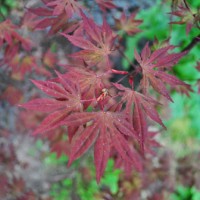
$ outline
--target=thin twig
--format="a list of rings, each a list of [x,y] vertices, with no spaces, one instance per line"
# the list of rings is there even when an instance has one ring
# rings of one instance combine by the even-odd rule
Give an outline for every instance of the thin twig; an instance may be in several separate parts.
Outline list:
[[[124,53],[120,48],[120,47],[117,49],[122,56],[127,60],[130,65],[134,68],[136,67],[131,61]]]
[[[194,46],[200,42],[200,33],[198,36],[194,37],[190,43],[182,50],[182,52],[186,51],[190,51]]]
[[[187,2],[185,1],[187,0],[183,0],[185,7],[190,11],[191,11],[189,6]]]

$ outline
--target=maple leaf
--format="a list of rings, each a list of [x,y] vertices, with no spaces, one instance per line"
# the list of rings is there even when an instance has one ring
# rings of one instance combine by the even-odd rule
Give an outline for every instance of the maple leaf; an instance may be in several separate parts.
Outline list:
[[[90,66],[97,65],[95,64],[102,63],[100,64],[105,63],[106,67],[110,67],[109,55],[114,51],[114,42],[116,37],[112,30],[104,19],[103,24],[101,27],[95,24],[95,22],[91,19],[87,18],[84,13],[81,13],[83,20],[83,27],[86,33],[86,38],[74,35],[69,35],[63,34],[72,44],[79,47],[83,49],[81,51],[74,53],[71,55],[73,58],[77,58],[83,60]]]
[[[107,10],[105,9],[111,9],[116,8],[116,6],[113,2],[112,0],[95,0],[98,5],[99,5],[100,9],[104,12]]]
[[[64,76],[68,79],[76,79],[79,83],[82,95],[85,100],[90,100],[94,102],[95,103],[97,98],[101,92],[103,88],[109,88],[111,84],[110,85],[109,80],[110,74],[102,72],[95,72],[89,69],[84,68],[80,66],[74,67],[67,65],[69,66],[65,66],[66,70],[67,68],[67,72]],[[86,105],[91,101],[85,101]]]
[[[115,151],[112,152],[112,157],[116,158],[114,159],[115,163],[115,168],[123,168],[126,174],[126,175],[130,176],[132,171],[135,169],[137,170],[137,166],[136,168],[132,168],[135,166],[132,166],[127,162]],[[129,147],[132,153],[133,152],[135,155],[136,160],[138,160],[140,164],[140,168],[141,172],[143,170],[143,166],[142,162],[141,155],[134,152],[137,152],[138,148],[137,149],[136,151],[137,144],[136,146],[135,142],[130,139],[128,142]]]
[[[194,92],[194,91],[191,86],[191,85],[184,86],[182,85],[176,85],[178,86],[171,87],[171,89],[175,89],[178,93],[183,94],[184,94],[188,97],[190,97],[190,93],[188,92]]]
[[[7,20],[4,21],[0,23],[0,46],[2,46],[3,42],[7,42],[10,45],[12,45],[13,41],[13,38],[15,35],[16,34],[15,31],[18,27],[16,25],[12,24],[12,22],[11,21],[7,19]]]
[[[25,55],[22,53],[18,54],[16,52],[12,58],[11,59],[9,54],[9,60],[8,57],[6,57],[4,62],[7,66],[12,68],[12,78],[19,80],[24,80],[25,76],[25,74],[29,73],[34,72],[37,74],[46,76],[47,77],[51,76],[51,74],[46,68],[38,66],[37,57],[30,55]],[[43,57],[44,61],[49,62],[51,65],[50,60],[48,61],[47,55],[44,55]],[[45,62],[44,63],[45,65]]]
[[[59,83],[59,84],[55,82],[51,81],[32,81],[38,88],[48,95],[52,97],[54,97],[54,99],[44,98],[40,98],[32,100],[27,103],[20,105],[20,106],[30,110],[34,110],[46,112],[51,112],[43,121],[40,125],[34,132],[33,134],[36,134],[45,132],[56,128],[60,126],[60,122],[69,115],[72,111],[76,111],[78,112],[82,110],[81,96],[80,91],[78,84],[77,84],[66,79],[62,75],[57,72]]]
[[[95,143],[94,148],[94,160],[96,168],[96,178],[98,183],[105,169],[108,159],[110,155],[111,148],[113,147],[123,159],[131,165],[131,164],[135,166],[138,170],[141,169],[141,165],[137,159],[138,155],[137,151],[131,151],[127,141],[127,137],[132,137],[137,143],[137,135],[132,126],[127,120],[125,115],[119,112],[101,111],[96,112],[91,112],[73,113],[63,120],[62,124],[68,126],[86,126],[81,130],[77,131],[72,141],[71,145],[71,149],[68,166],[69,165],[87,151],[92,144]]]
[[[30,51],[32,46],[32,42],[28,39],[23,38],[22,36],[17,33],[17,31],[19,28],[19,27],[15,25],[11,22],[12,21],[8,19],[0,23],[0,47],[2,47],[3,51],[3,58],[1,59],[0,60],[2,64],[6,64],[7,65],[16,58],[18,53],[20,49],[21,48],[26,51]]]
[[[53,7],[53,15],[57,16],[63,14],[61,13],[65,12],[68,18],[71,18],[74,13],[79,14],[79,11],[83,9],[83,5],[82,7],[76,0],[53,0],[55,1],[51,1],[46,4],[48,6]]]
[[[29,134],[30,132],[30,134],[37,128],[37,124],[43,120],[41,119],[44,119],[45,114],[40,112],[34,111],[30,112],[29,110],[22,110],[19,115],[16,121],[16,127],[17,131],[23,133],[27,133],[27,129]]]
[[[50,35],[54,34],[61,30],[62,31],[66,33],[69,33],[74,31],[79,26],[79,22],[75,20],[70,20],[69,16],[64,12],[57,16],[54,16],[53,13],[53,8],[49,6],[49,7],[45,8],[47,7],[30,8],[28,9],[29,11],[30,12],[40,17],[37,19],[37,23],[35,25],[34,29],[44,29],[48,27],[50,27],[50,29],[48,32],[49,36]],[[41,18],[42,16],[42,20]]]
[[[169,46],[170,44],[169,45],[170,38],[168,38],[164,40],[161,41],[159,40],[158,39],[155,35],[154,40],[154,41],[152,45],[151,50],[155,51],[156,50]]]
[[[31,42],[27,39],[26,39],[19,35],[16,31],[19,27],[15,25],[11,22],[12,21],[8,19],[0,23],[0,48],[5,42],[8,46],[10,51],[10,48],[14,48],[14,46],[16,46],[18,47],[19,45],[23,47],[23,49],[27,50],[27,51],[31,49]]]
[[[164,96],[169,100],[172,101],[172,100],[164,84],[165,83],[166,83],[172,86],[178,85],[182,85],[183,86],[188,87],[188,84],[185,83],[180,80],[174,76],[166,73],[165,74],[164,69],[169,69],[175,65],[179,60],[181,57],[187,54],[187,52],[177,53],[168,54],[168,51],[174,48],[174,46],[170,45],[166,47],[156,50],[151,54],[151,51],[149,47],[148,42],[143,49],[141,53],[141,57],[136,50],[134,51],[135,57],[141,68],[143,77],[142,78],[141,84],[144,94],[146,94],[150,83],[155,90],[159,93]]]
[[[31,31],[33,31],[33,30],[35,27],[39,22],[38,18],[37,20],[37,15],[33,14],[35,13],[30,12],[26,12],[23,17],[21,21],[21,28],[25,28]]]
[[[116,27],[117,29],[125,31],[128,35],[133,35],[141,31],[138,27],[142,22],[142,20],[136,20],[135,17],[137,13],[137,12],[132,13],[129,17],[126,17],[125,13],[124,11],[121,15],[120,19],[115,19],[116,25]]]
[[[148,116],[154,121],[158,123],[163,127],[165,128],[165,127],[157,112],[155,108],[155,105],[159,104],[158,102],[151,98],[131,89],[125,87],[120,84],[114,83],[112,84],[118,89],[122,91],[124,91],[120,94],[122,97],[121,102],[126,103],[124,112],[127,114],[129,120],[133,125],[140,139],[140,143],[142,151],[144,152],[144,148],[145,138],[147,134],[147,130],[146,115]]]
[[[151,155],[155,156],[156,154],[153,150],[153,149],[161,147],[161,144],[156,141],[155,137],[157,136],[158,132],[156,131],[148,131],[146,137],[145,143],[144,144],[144,148],[145,152],[150,154]]]
[[[193,26],[196,25],[199,29],[200,18],[200,12],[198,11],[194,13],[191,10],[187,5],[187,7],[181,6],[177,6],[178,9],[177,10],[170,13],[170,14],[178,17],[181,18],[180,21],[169,22],[172,24],[186,24],[186,34],[188,34]]]

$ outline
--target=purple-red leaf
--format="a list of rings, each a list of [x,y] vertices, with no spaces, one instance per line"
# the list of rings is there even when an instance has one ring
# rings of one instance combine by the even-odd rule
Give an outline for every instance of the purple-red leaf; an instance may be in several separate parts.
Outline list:
[[[106,165],[110,152],[111,147],[114,147],[115,149],[126,162],[129,162],[129,164],[133,164],[136,168],[140,169],[141,163],[135,158],[138,157],[138,153],[131,151],[130,146],[129,148],[127,137],[132,138],[136,142],[138,142],[138,138],[136,133],[131,124],[127,121],[126,116],[122,113],[113,112],[107,111],[100,111],[98,112],[93,112],[85,113],[87,112],[77,113],[73,113],[62,122],[63,125],[72,126],[80,126],[84,125],[85,127],[81,134],[79,131],[74,137],[74,142],[72,142],[71,150],[72,149],[69,160],[69,165],[75,159],[79,157],[95,142],[94,157],[95,155],[95,163],[97,174],[96,178],[97,178],[98,183],[105,169]]]
[[[54,99],[40,98],[36,99],[35,99],[21,105],[18,105],[29,110],[35,110],[45,112],[50,112],[60,109],[64,107],[66,107],[66,102],[64,101],[58,101]]]
[[[81,15],[83,19],[83,28],[86,34],[86,37],[81,37],[74,35],[63,35],[73,44],[83,49],[83,50],[80,51],[71,55],[72,57],[77,58],[83,60],[90,66],[92,66],[96,64],[102,64],[109,65],[104,67],[106,68],[110,67],[109,56],[113,51],[114,41],[116,37],[112,30],[104,19],[103,24],[101,27],[96,24],[93,20],[88,18],[82,11]]]
[[[83,107],[81,100],[81,96],[80,89],[77,82],[73,82],[69,80],[67,80],[64,76],[57,72],[58,77],[57,82],[49,81],[38,81],[32,80],[32,81],[37,87],[48,95],[52,97],[54,97],[54,99],[46,99],[44,98],[32,100],[29,102],[22,105],[19,105],[27,109],[35,110],[40,111],[51,113],[46,117],[40,125],[35,131],[34,134],[42,133],[56,128],[62,125],[61,122],[72,112],[78,112],[82,111]]]
[[[135,51],[135,57],[140,66],[142,70],[142,74],[143,76],[141,82],[141,86],[143,90],[143,93],[146,94],[150,83],[154,89],[159,93],[164,96],[169,100],[172,101],[172,100],[164,84],[164,82],[174,87],[176,85],[181,85],[187,87],[189,86],[172,75],[167,74],[164,70],[169,69],[175,65],[183,56],[187,54],[187,52],[175,53],[173,53],[169,54],[168,51],[173,49],[175,47],[170,45],[166,47],[156,50],[151,54],[151,52],[148,43],[147,43],[142,51],[141,56]]]

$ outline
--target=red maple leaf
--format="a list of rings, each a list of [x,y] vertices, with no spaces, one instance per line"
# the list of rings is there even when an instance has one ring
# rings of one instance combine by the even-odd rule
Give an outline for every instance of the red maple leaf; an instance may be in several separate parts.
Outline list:
[[[200,26],[198,25],[200,21],[200,12],[198,11],[194,13],[193,13],[189,7],[190,6],[184,7],[186,6],[178,6],[178,9],[177,10],[170,13],[171,14],[180,18],[180,21],[169,22],[172,24],[186,24],[186,33],[187,35],[190,31],[192,27],[196,25],[198,27]]]
[[[172,68],[180,59],[183,56],[187,54],[187,52],[178,53],[174,53],[168,54],[168,51],[174,48],[174,46],[169,45],[169,46],[156,50],[151,54],[151,51],[149,47],[148,42],[143,49],[140,56],[135,49],[134,55],[135,53],[135,58],[139,64],[142,70],[142,75],[143,75],[141,83],[141,87],[142,87],[144,93],[146,94],[150,83],[154,89],[159,93],[164,96],[171,101],[173,101],[172,100],[166,88],[164,83],[166,83],[172,86],[179,85],[185,86],[188,87],[188,84],[185,83],[180,80],[174,76],[167,73],[163,70]]]
[[[116,6],[113,2],[113,0],[95,0],[96,2],[99,6],[101,10],[105,12],[107,8],[108,9],[112,9],[117,7]]]
[[[157,148],[161,147],[161,144],[158,143],[155,138],[157,136],[158,132],[156,131],[148,131],[148,133],[146,137],[146,140],[144,144],[144,148],[145,152],[150,154],[154,156],[155,156],[156,153],[152,150],[155,148]]]
[[[46,98],[40,98],[32,100],[27,103],[20,105],[20,106],[25,108],[27,109],[40,111],[47,112],[51,112],[43,121],[40,125],[34,132],[33,134],[36,134],[45,132],[56,128],[60,126],[60,122],[65,118],[73,111],[79,112],[83,109],[81,99],[80,89],[78,85],[76,82],[72,82],[69,80],[65,79],[62,75],[57,72],[58,78],[59,83],[58,83],[51,81],[32,81],[38,88],[48,95],[52,97],[54,97],[54,99]]]
[[[159,103],[150,97],[144,95],[138,92],[125,87],[120,84],[113,84],[116,88],[122,91],[120,95],[122,96],[122,98],[120,102],[125,103],[125,109],[124,111],[128,117],[129,120],[133,125],[140,139],[140,143],[142,151],[144,152],[144,145],[146,138],[147,132],[147,128],[146,115],[150,117],[153,120],[158,123],[165,128],[165,127],[157,112],[155,108],[155,105],[159,104]]]
[[[10,48],[14,48],[14,46],[19,46],[19,45],[23,47],[23,49],[28,50],[32,49],[31,48],[31,42],[27,39],[24,38],[15,31],[19,28],[19,27],[15,25],[8,19],[0,23],[0,48],[5,42],[7,45],[7,49],[9,46],[9,50]]]
[[[71,18],[74,13],[79,14],[81,9],[83,9],[83,6],[80,5],[77,1],[78,0],[53,0],[55,1],[51,1],[46,4],[47,6],[52,7],[53,7],[53,13],[52,15],[56,16],[61,15],[64,11],[69,19],[70,18]]]
[[[101,92],[103,88],[109,88],[111,84],[110,85],[109,79],[110,75],[109,73],[99,72],[95,72],[89,69],[84,68],[80,66],[75,67],[69,66],[65,66],[67,70],[67,72],[64,76],[68,79],[76,79],[79,83],[81,90],[82,96],[83,96],[85,100],[90,100],[94,102],[95,103],[97,98]]]
[[[137,151],[131,151],[130,147],[129,147],[127,138],[130,137],[134,139],[137,144],[137,135],[132,126],[127,120],[125,115],[119,112],[101,111],[96,112],[91,112],[73,113],[62,122],[63,125],[80,127],[85,126],[77,132],[72,140],[70,157],[69,158],[69,165],[76,159],[85,153],[94,142],[94,160],[96,168],[96,178],[98,183],[105,169],[108,159],[110,155],[111,148],[114,148],[118,153],[129,165],[134,165],[139,171],[141,168],[141,163],[135,158],[138,158],[138,154]]]
[[[125,13],[124,12],[120,15],[122,16],[118,19],[115,19],[116,24],[116,28],[119,30],[123,30],[125,32],[129,35],[133,35],[141,31],[138,27],[142,22],[142,20],[137,20],[135,19],[137,12],[132,13],[129,17],[126,17]]]
[[[31,12],[26,12],[23,17],[21,21],[21,27],[24,28],[29,29],[30,31],[34,31],[33,30],[35,27],[39,22],[38,16]]]
[[[48,27],[50,27],[50,30],[47,32],[51,35],[52,34],[54,34],[61,30],[66,33],[68,33],[72,32],[79,26],[79,22],[75,20],[70,20],[69,15],[64,12],[58,15],[53,15],[54,10],[52,6],[47,6],[48,3],[46,2],[46,7],[30,8],[28,9],[29,11],[30,12],[40,17],[38,18],[34,28],[37,29],[44,29]],[[53,3],[53,1],[49,2],[49,3]]]
[[[93,20],[86,17],[84,13],[82,13],[83,23],[83,29],[85,30],[86,34],[86,39],[82,36],[70,35],[63,34],[72,44],[79,47],[84,49],[80,51],[71,55],[74,58],[83,60],[90,66],[92,66],[101,63],[105,64],[105,68],[111,67],[110,66],[109,56],[114,50],[114,42],[116,37],[112,30],[104,19],[103,24],[102,26],[98,26]]]

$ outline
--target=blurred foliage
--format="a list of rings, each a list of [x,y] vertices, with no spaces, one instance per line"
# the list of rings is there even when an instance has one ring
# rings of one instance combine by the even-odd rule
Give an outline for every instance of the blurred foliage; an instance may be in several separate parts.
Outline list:
[[[199,124],[200,116],[200,112],[198,112],[200,109],[200,96],[197,91],[197,87],[193,85],[193,88],[194,92],[190,93],[190,97],[185,96],[177,93],[175,91],[172,95],[172,100],[173,98],[174,102],[169,104],[170,111],[169,112],[169,119],[165,121],[166,126],[168,127],[166,136],[165,134],[164,136],[164,140],[168,138],[169,140],[167,145],[166,143],[166,146],[170,145],[170,148],[174,150],[176,156],[184,156],[194,151],[198,150],[200,143],[200,122]]]
[[[159,41],[166,40],[170,34],[170,44],[180,46],[175,50],[180,51],[189,44],[193,38],[199,34],[199,30],[193,27],[189,35],[186,36],[185,25],[172,25],[172,29],[170,33],[170,15],[167,13],[171,12],[170,7],[170,3],[165,4],[161,4],[159,0],[157,0],[157,3],[153,6],[147,9],[142,10],[137,14],[137,18],[144,20],[140,27],[142,32],[134,36],[130,37],[131,36],[126,36],[125,41],[126,39],[126,48],[125,53],[130,60],[133,60],[134,56],[134,48],[141,50],[148,39],[153,42],[156,36]],[[174,70],[179,77],[188,80],[192,80],[197,78],[196,74],[196,70],[194,68],[199,58],[200,45],[196,45],[190,52],[190,54],[184,57],[175,68]],[[191,6],[196,9],[200,7],[200,3],[197,1],[189,1]],[[124,69],[128,70],[130,68],[129,64],[125,58],[122,62]],[[188,68],[191,68],[189,74],[188,73]],[[200,77],[200,75],[197,76]]]
[[[175,193],[172,194],[170,200],[199,200],[200,198],[200,190],[199,192],[196,188],[192,187],[190,188],[182,186],[178,186],[175,192]]]
[[[50,153],[49,155],[45,157],[44,162],[46,165],[59,165],[66,164],[68,160],[68,157],[67,156],[63,154],[58,158],[56,155],[56,153]]]
[[[79,174],[78,181],[78,185],[77,192],[81,200],[91,200],[95,199],[98,200],[102,199],[102,198],[101,194],[98,194],[104,190],[109,190],[112,195],[116,194],[118,190],[118,183],[120,171],[119,169],[114,169],[114,162],[111,158],[108,162],[104,175],[99,185],[96,183],[95,176],[95,170],[94,165],[90,166],[90,177],[88,181],[87,182],[85,178],[83,178],[84,174]]]
[[[73,173],[71,175],[72,177],[67,178],[63,180],[53,184],[50,191],[50,195],[52,196],[54,200],[63,200],[70,199],[73,194],[73,192],[82,200],[90,200],[97,199],[95,200],[102,199],[102,198],[101,194],[102,190],[109,190],[112,195],[116,194],[117,193],[119,189],[118,187],[118,183],[120,171],[119,169],[114,169],[114,162],[111,158],[108,162],[105,172],[104,176],[101,181],[100,184],[97,184],[95,178],[95,169],[93,163],[88,169],[88,164],[85,168],[83,166],[79,168],[79,172]],[[63,155],[59,158],[57,158],[55,153],[51,153],[44,159],[44,163],[49,166],[56,165],[66,165],[68,159],[67,156]],[[70,168],[72,171],[74,170],[78,171],[78,167],[80,166],[80,162],[79,161],[75,161]],[[88,158],[87,163],[89,163],[93,162],[91,158],[92,157]]]
[[[190,97],[184,96],[175,92],[171,95],[174,102],[170,104],[170,119],[164,123],[168,126],[167,136],[170,142],[170,146],[176,146],[174,149],[176,153],[176,156],[183,156],[193,151],[196,146],[199,147],[200,135],[200,125],[199,121],[200,117],[200,105],[200,97],[197,91],[197,87],[195,86],[196,80],[200,78],[200,73],[195,68],[196,65],[199,58],[200,46],[196,45],[190,52],[191,53],[187,55],[174,67],[173,72],[181,79],[193,85],[193,89],[195,92],[190,94]],[[185,30],[185,25],[172,25],[172,29],[170,33],[170,24],[169,26],[170,17],[168,13],[170,12],[170,2],[161,4],[159,0],[150,8],[142,10],[137,14],[137,19],[143,19],[144,21],[140,26],[142,32],[133,36],[125,36],[126,46],[125,53],[130,60],[134,59],[134,48],[141,50],[148,39],[153,42],[156,36],[159,41],[166,40],[170,34],[170,44],[179,46],[175,50],[180,52],[191,42],[193,38],[197,36],[199,32],[197,28],[192,29],[189,35],[186,35]],[[76,181],[77,193],[81,200],[85,200],[102,199],[101,196],[102,189],[107,189],[114,195],[118,190],[118,183],[120,171],[118,170],[113,170],[113,161],[109,160],[104,176],[99,185],[98,186],[95,180],[95,170],[93,165],[90,165],[90,169],[89,173],[86,168],[81,172],[76,174]],[[71,188],[73,188],[73,180],[69,179],[66,179],[59,183],[54,184],[51,189],[51,195],[56,200],[70,199],[71,192]],[[175,193],[172,194],[170,200],[200,200],[200,192],[196,189],[191,187],[178,186]],[[188,1],[193,8],[196,9],[200,6],[200,2],[196,1]],[[130,66],[126,59],[123,59],[122,64],[124,69],[128,70]],[[47,160],[51,160],[51,163],[58,162],[55,155],[51,155]],[[67,160],[63,160],[64,164]],[[92,162],[90,159],[88,163]]]
[[[17,2],[18,1],[8,0],[0,0],[0,15],[1,13],[0,18],[0,22],[2,19],[3,21],[2,16],[6,17],[9,13],[11,10],[12,9],[16,6]]]
[[[191,7],[192,8],[196,8],[194,9],[200,8],[200,1],[188,0],[187,1]]]
[[[172,125],[169,127],[173,129],[176,128],[175,134],[177,135],[173,135],[173,131],[171,131],[173,140],[178,140],[178,139],[182,141],[186,140],[188,136],[193,137],[200,139],[200,134],[199,129],[200,131],[200,125],[199,121],[200,117],[200,112],[196,112],[200,109],[200,95],[196,92],[190,94],[190,97],[185,96],[175,93],[171,96],[173,96],[174,103],[170,103],[171,115],[170,120],[167,122]],[[195,87],[194,90],[196,89]],[[180,136],[181,133],[181,138]]]
[[[200,97],[197,91],[197,87],[195,85],[197,80],[200,79],[200,72],[195,68],[199,59],[200,45],[196,45],[190,50],[189,54],[183,57],[177,65],[173,68],[173,72],[181,79],[186,82],[193,85],[194,93],[190,93],[190,97],[184,96],[175,92],[172,94],[172,98],[175,102],[170,104],[170,119],[167,121],[165,123],[168,128],[167,134],[170,139],[170,142],[179,143],[180,151],[177,152],[178,155],[183,155],[187,154],[189,150],[194,150],[193,148],[189,149],[196,138],[199,139],[200,137],[200,122],[199,124],[200,116],[200,112],[196,112],[200,109]],[[191,32],[187,36],[185,29],[186,29],[185,25],[179,25],[175,24],[171,25],[171,33],[170,30],[170,14],[166,14],[170,12],[170,1],[164,3],[160,3],[160,0],[157,0],[157,2],[154,6],[147,9],[141,10],[137,15],[137,19],[144,19],[144,22],[139,26],[142,32],[132,37],[126,35],[126,48],[125,53],[130,60],[134,60],[134,51],[133,47],[140,51],[142,47],[143,47],[147,40],[153,42],[156,36],[159,41],[163,41],[169,39],[167,38],[170,34],[170,44],[177,46],[175,51],[179,52],[189,45],[193,38],[199,34],[199,30],[196,28],[192,28]],[[192,9],[198,9],[200,6],[200,1],[188,1]],[[125,70],[130,69],[130,65],[125,58],[122,62]],[[183,148],[183,144],[187,146],[187,149]]]
[[[143,48],[143,47],[147,40],[152,40],[153,42],[155,35],[159,40],[163,40],[166,39],[169,34],[168,16],[170,16],[166,13],[170,12],[169,7],[169,6],[162,5],[161,6],[160,1],[157,0],[157,3],[153,6],[147,9],[141,10],[138,12],[137,17],[139,19],[144,19],[143,23],[138,27],[143,31],[131,37],[130,36],[126,36],[125,41],[126,39],[126,48],[125,53],[130,60],[133,60],[134,54],[134,48],[138,49],[139,48]],[[122,63],[124,68],[125,69],[129,69],[129,64],[126,59],[123,59]],[[141,43],[143,44],[139,44],[139,42]]]
[[[165,145],[171,148],[177,157],[181,156],[182,157],[199,149],[200,141],[200,96],[197,90],[196,82],[200,77],[200,72],[195,68],[200,57],[200,45],[196,45],[191,49],[189,54],[182,58],[178,64],[173,68],[173,72],[181,79],[193,85],[192,87],[194,91],[189,97],[173,92],[172,97],[175,103],[170,103],[170,111],[165,112],[169,112],[170,118],[164,122],[168,128],[167,133],[164,137],[164,141],[168,136],[169,142]],[[199,34],[199,30],[196,28],[192,28],[190,34],[186,36],[185,25],[172,25],[170,33],[170,16],[166,13],[170,13],[170,4],[161,4],[157,0],[157,4],[148,9],[140,11],[137,15],[137,19],[144,19],[144,22],[139,26],[142,32],[132,37],[128,36],[125,37],[126,45],[125,53],[130,60],[134,59],[134,46],[139,52],[146,42],[147,40],[154,41],[155,35],[159,41],[169,39],[167,38],[170,34],[170,44],[179,46],[174,51],[180,52]],[[170,200],[200,200],[200,191],[199,191],[193,187],[178,186],[175,193],[172,194]],[[200,9],[200,1],[187,0],[193,10]],[[131,67],[125,58],[122,62],[124,69],[128,70]]]
[[[184,96],[174,92],[172,95],[174,102],[170,104],[170,119],[164,123],[168,126],[167,135],[170,141],[170,147],[177,144],[179,150],[174,152],[179,156],[184,156],[195,147],[199,147],[200,137],[200,111],[200,96],[195,85],[196,80],[200,78],[200,73],[195,68],[197,62],[199,58],[200,45],[197,45],[178,63],[174,69],[174,73],[179,76],[179,78],[192,84],[195,92],[190,94],[190,97]],[[72,174],[72,178],[66,178],[63,180],[52,184],[50,194],[54,200],[62,200],[71,199],[73,190],[77,190],[75,192],[81,200],[94,200],[102,199],[102,194],[104,190],[108,190],[114,196],[119,190],[119,178],[120,170],[115,170],[113,161],[111,158],[109,161],[103,177],[99,185],[96,183],[95,176],[95,170],[92,158],[87,158],[85,166],[80,166],[80,160],[75,161],[70,168],[72,170],[79,167],[79,172]],[[160,4],[160,0],[155,5],[150,8],[142,10],[138,12],[137,19],[143,19],[144,21],[140,27],[142,32],[132,37],[125,35],[126,47],[125,53],[130,60],[133,60],[134,56],[134,48],[141,50],[147,40],[153,41],[155,36],[160,40],[165,40],[170,34],[170,44],[181,46],[175,50],[180,51],[189,44],[194,37],[199,33],[199,30],[193,28],[188,36],[185,33],[185,25],[172,25],[172,31],[169,35],[170,28],[169,21],[170,3]],[[178,186],[175,193],[172,194],[170,200],[200,200],[200,192],[193,187]],[[55,153],[51,153],[44,158],[44,164],[48,166],[66,165],[68,160],[67,156],[63,155],[59,158],[57,158]],[[2,16],[7,16],[12,8],[16,7],[17,1],[9,0],[0,0],[0,14],[1,12],[0,20],[2,20]],[[193,9],[197,9],[200,5],[200,1],[188,0]],[[42,139],[36,142],[36,148],[40,150],[43,145]],[[124,69],[129,69],[129,64],[124,58],[122,62]],[[36,151],[30,149],[30,155],[36,154]],[[92,107],[89,107],[87,112],[92,111]],[[55,46],[51,48],[55,51],[56,47]]]
[[[70,199],[70,194],[72,186],[72,180],[70,179],[65,179],[59,183],[57,183],[53,184],[51,188],[50,195],[56,200],[61,200]]]

